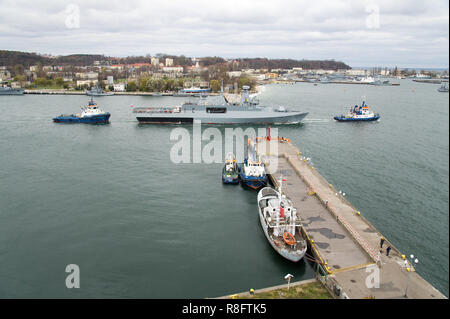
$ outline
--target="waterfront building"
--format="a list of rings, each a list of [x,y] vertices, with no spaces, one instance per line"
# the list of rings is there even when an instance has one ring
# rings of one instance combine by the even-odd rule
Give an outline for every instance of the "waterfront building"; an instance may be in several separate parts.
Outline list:
[[[124,92],[126,90],[125,83],[116,83],[112,86],[114,87],[114,91],[117,92]]]

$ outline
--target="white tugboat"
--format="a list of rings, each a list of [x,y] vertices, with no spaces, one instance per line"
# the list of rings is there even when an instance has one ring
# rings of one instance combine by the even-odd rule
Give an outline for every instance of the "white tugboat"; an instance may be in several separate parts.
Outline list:
[[[290,261],[297,262],[303,258],[307,249],[306,241],[303,237],[301,230],[301,221],[299,216],[297,216],[297,210],[293,206],[292,202],[281,192],[282,179],[280,179],[280,186],[278,191],[270,187],[266,187],[260,190],[258,194],[257,199],[259,210],[260,223],[267,239],[273,248],[282,256]]]

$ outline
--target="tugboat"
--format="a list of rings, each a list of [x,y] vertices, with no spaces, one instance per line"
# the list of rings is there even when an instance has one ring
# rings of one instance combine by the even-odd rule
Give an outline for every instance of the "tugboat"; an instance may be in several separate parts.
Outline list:
[[[341,122],[354,121],[374,121],[379,120],[380,116],[377,112],[377,114],[373,113],[365,103],[365,101],[363,101],[361,106],[356,105],[350,109],[349,113],[347,115],[343,115],[335,116],[334,119]]]
[[[299,216],[297,216],[297,210],[293,206],[292,202],[281,193],[282,178],[279,184],[280,186],[278,191],[270,187],[265,187],[259,191],[257,198],[261,226],[267,239],[273,248],[282,256],[290,261],[297,262],[303,258],[307,250],[307,245],[301,231],[301,221]]]
[[[447,83],[442,83],[441,87],[437,89],[438,92],[447,93],[449,93],[449,89],[447,85],[445,84]]]
[[[258,159],[256,155],[254,155],[253,158],[251,157],[246,158],[240,170],[240,177],[241,183],[245,186],[255,190],[258,190],[267,185],[267,173],[266,175],[264,164]]]
[[[81,114],[61,115],[53,119],[54,122],[59,123],[92,123],[90,124],[109,123],[110,113],[108,112],[104,112],[103,110],[99,109],[97,105],[91,97],[88,105],[80,110],[82,110]]]
[[[234,154],[230,153],[226,156],[225,164],[222,171],[222,180],[224,184],[238,184],[239,182],[239,169],[236,163],[236,158],[235,160]]]

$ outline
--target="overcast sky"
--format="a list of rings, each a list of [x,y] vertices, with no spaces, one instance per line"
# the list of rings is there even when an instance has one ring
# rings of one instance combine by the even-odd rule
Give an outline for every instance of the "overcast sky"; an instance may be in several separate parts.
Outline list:
[[[162,53],[191,56],[254,57],[306,59],[335,59],[354,66],[448,67],[449,53],[449,0],[422,0],[418,1],[398,0],[341,0],[304,0],[293,1],[283,0],[208,0],[149,0],[145,1],[105,0],[74,1],[48,0],[40,1],[0,0],[0,49],[56,54],[95,53],[116,56],[139,55]]]

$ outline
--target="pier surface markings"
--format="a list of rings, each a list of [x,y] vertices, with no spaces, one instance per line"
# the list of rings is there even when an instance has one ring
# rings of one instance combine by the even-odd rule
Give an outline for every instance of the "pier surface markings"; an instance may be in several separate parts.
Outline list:
[[[274,181],[280,180],[281,176],[286,180],[283,185],[283,191],[287,197],[291,199],[301,218],[308,237],[314,241],[314,246],[322,258],[327,264],[328,270],[333,278],[350,298],[404,298],[408,273],[401,252],[386,239],[383,251],[379,250],[380,239],[384,236],[368,221],[342,196],[331,185],[306,161],[301,160],[301,154],[298,148],[290,142],[274,140],[257,139],[256,144],[257,151],[269,165],[276,155],[278,161],[277,170],[270,173]],[[418,274],[412,270],[410,277],[408,292],[408,298],[447,298]],[[363,265],[371,266],[378,265],[380,269],[380,288],[367,288],[366,281],[369,274]],[[386,257],[385,250],[388,245],[392,247],[390,255]],[[270,150],[276,150],[276,154],[272,154]]]

